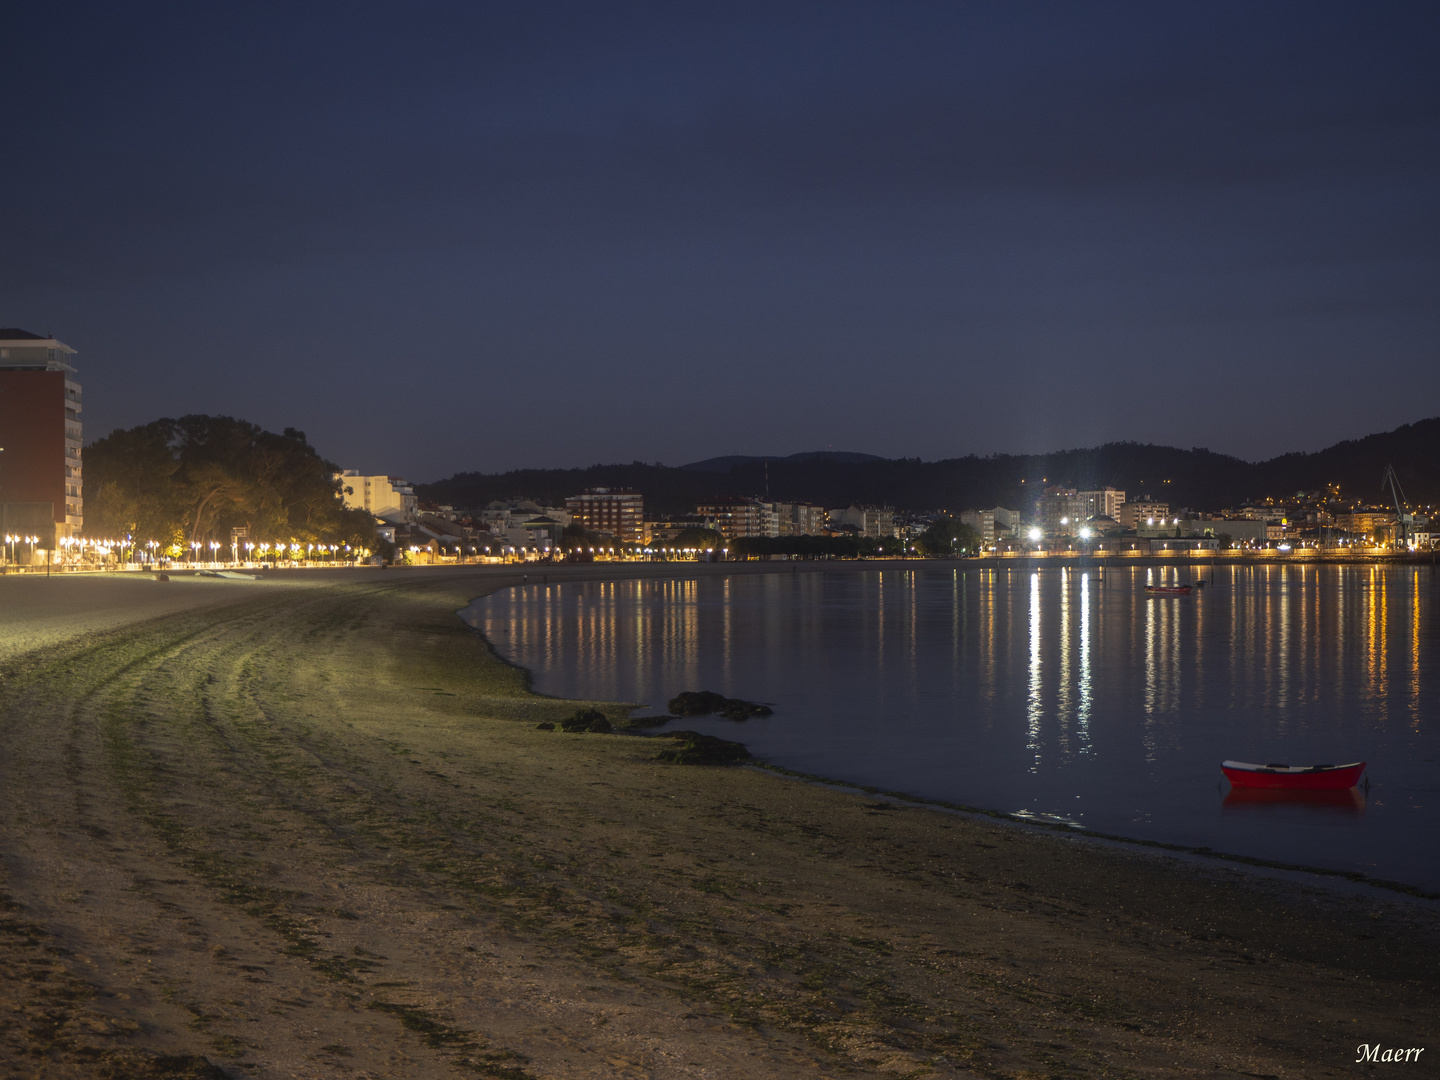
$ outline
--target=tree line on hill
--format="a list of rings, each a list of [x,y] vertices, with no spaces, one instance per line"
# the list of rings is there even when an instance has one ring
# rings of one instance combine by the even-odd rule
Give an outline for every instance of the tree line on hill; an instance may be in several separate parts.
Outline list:
[[[633,488],[645,494],[646,517],[676,516],[717,497],[769,493],[777,501],[812,502],[831,508],[857,504],[889,505],[904,511],[952,510],[1001,505],[1028,511],[1044,486],[1057,485],[1087,490],[1113,485],[1133,499],[1148,494],[1173,506],[1210,510],[1337,485],[1346,501],[1384,502],[1380,481],[1386,465],[1393,464],[1407,496],[1415,504],[1440,503],[1440,417],[1436,417],[1311,453],[1292,453],[1257,463],[1199,448],[1192,450],[1125,442],[1042,455],[971,456],[932,462],[915,459],[859,459],[857,455],[817,454],[785,459],[740,461],[726,471],[644,464],[596,465],[582,469],[527,469],[498,474],[464,473],[416,487],[421,498],[463,507],[481,507],[492,501],[528,497],[552,506],[589,487]]]
[[[370,548],[375,546],[374,518],[369,512],[344,507],[336,465],[322,458],[302,432],[289,427],[277,435],[249,422],[223,416],[189,415],[113,432],[86,447],[83,474],[87,536],[131,537],[141,546],[152,540],[163,550],[184,554],[193,543],[231,545],[231,529],[247,528],[251,542],[336,544]]]
[[[832,536],[808,536],[750,537],[737,539],[733,545],[733,553],[741,557],[765,557],[776,555],[804,558],[869,558],[908,553],[912,548],[898,539],[844,534]],[[913,551],[926,556],[962,556],[978,554],[981,548],[981,536],[971,527],[947,517],[941,517],[922,533],[913,543]]]

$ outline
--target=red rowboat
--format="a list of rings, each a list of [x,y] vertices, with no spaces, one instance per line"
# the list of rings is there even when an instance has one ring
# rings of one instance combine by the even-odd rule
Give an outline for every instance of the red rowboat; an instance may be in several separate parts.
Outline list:
[[[1297,790],[1347,789],[1356,785],[1365,769],[1366,762],[1337,765],[1292,766],[1283,764],[1259,765],[1228,760],[1222,763],[1222,770],[1233,786],[1257,788],[1279,788]]]
[[[1192,592],[1193,586],[1189,585],[1145,585],[1145,591],[1147,595],[1170,596],[1187,596]]]

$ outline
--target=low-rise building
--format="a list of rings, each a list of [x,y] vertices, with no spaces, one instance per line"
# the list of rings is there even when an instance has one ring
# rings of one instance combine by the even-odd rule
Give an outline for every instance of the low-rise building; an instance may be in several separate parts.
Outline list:
[[[1227,538],[1234,544],[1263,546],[1270,537],[1270,528],[1266,521],[1259,519],[1235,518],[1197,518],[1184,520],[1186,535],[1194,537],[1211,537],[1219,540]]]
[[[1096,515],[1088,519],[1084,525],[1090,530],[1091,537],[1111,537],[1119,535],[1123,531],[1118,521],[1114,518],[1107,515]]]
[[[507,501],[496,500],[488,504],[480,513],[477,520],[479,526],[498,538],[506,538],[512,535],[511,530],[522,528],[526,522],[542,517],[546,517],[558,523],[562,530],[572,523],[572,517],[565,509],[544,506],[530,499],[516,499]]]
[[[665,544],[687,531],[720,531],[714,518],[704,514],[687,514],[654,521],[645,522],[645,544]]]
[[[1182,519],[1178,515],[1169,517],[1147,517],[1140,519],[1134,531],[1140,537],[1173,537],[1190,535],[1189,528],[1186,519]]]

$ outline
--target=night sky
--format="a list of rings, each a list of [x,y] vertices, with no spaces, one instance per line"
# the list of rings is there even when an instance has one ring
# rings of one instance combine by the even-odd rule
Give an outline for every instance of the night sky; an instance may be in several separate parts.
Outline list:
[[[1262,457],[1394,427],[1440,410],[1440,4],[758,3],[708,4],[8,4],[0,73],[0,325],[53,333],[78,350],[89,438],[166,415],[211,411],[301,430],[342,466],[430,481],[460,471],[836,449],[925,458],[1050,450],[1129,438]]]

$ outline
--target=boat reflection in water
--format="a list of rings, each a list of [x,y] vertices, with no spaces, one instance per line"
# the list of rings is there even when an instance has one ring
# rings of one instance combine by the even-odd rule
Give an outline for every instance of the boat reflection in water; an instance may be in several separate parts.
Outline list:
[[[1281,808],[1298,807],[1317,811],[1356,815],[1364,814],[1366,802],[1364,794],[1359,788],[1353,787],[1347,789],[1293,790],[1271,788],[1231,787],[1222,804],[1226,811],[1273,811]]]

